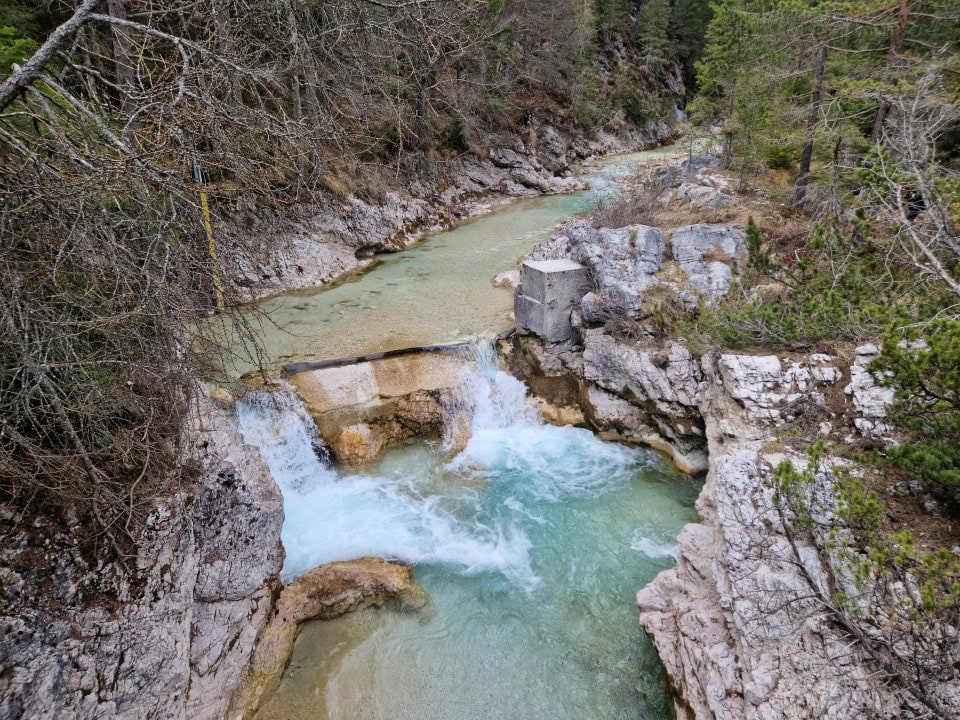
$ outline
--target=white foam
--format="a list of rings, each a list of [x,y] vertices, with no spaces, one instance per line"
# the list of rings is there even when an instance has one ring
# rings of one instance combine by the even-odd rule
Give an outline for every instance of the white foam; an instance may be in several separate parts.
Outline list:
[[[316,427],[295,394],[291,392],[249,392],[237,406],[244,441],[257,447],[283,493],[285,514],[282,539],[287,556],[282,575],[287,581],[320,564],[374,555],[408,562],[445,564],[463,573],[499,572],[523,587],[534,588],[540,582],[530,567],[530,541],[519,526],[505,521],[483,522],[459,518],[443,506],[442,498],[421,493],[421,479],[409,474],[387,477],[357,475],[340,477],[324,458],[318,444]]]
[[[262,457],[286,497],[291,491],[297,494],[335,481],[336,474],[329,465],[329,455],[320,441],[315,424],[292,389],[282,391],[260,391],[247,393],[237,405],[239,424],[245,442],[258,448]]]
[[[471,474],[501,482],[509,482],[520,477],[526,479],[516,489],[540,500],[558,502],[565,498],[589,495],[629,480],[637,468],[638,456],[628,448],[600,441],[589,431],[578,428],[532,424],[476,430],[464,451],[449,463],[448,470],[462,474]]]
[[[443,564],[465,574],[499,572],[523,587],[533,587],[539,582],[530,566],[528,537],[519,527],[502,523],[483,523],[459,518],[445,508],[440,497],[419,495],[411,484],[393,478],[373,476],[346,476],[332,485],[296,497],[286,505],[288,513],[284,527],[284,543],[287,553],[284,576],[294,577],[317,565],[338,560],[375,556],[417,564]]]
[[[491,349],[478,349],[472,359],[475,366],[461,390],[463,408],[472,412],[472,436],[466,448],[443,468],[459,477],[439,491],[429,467],[408,468],[382,475],[338,475],[319,444],[316,426],[292,390],[248,393],[238,404],[237,411],[245,441],[258,448],[283,493],[286,517],[281,537],[287,554],[282,576],[288,580],[322,563],[375,555],[416,564],[441,564],[463,574],[499,573],[528,590],[540,583],[530,564],[531,541],[522,527],[531,521],[543,526],[545,519],[529,510],[541,502],[555,503],[565,498],[588,496],[631,480],[642,456],[627,447],[601,442],[589,430],[544,425],[525,401],[526,386],[498,369]]]
[[[680,548],[676,543],[666,542],[650,537],[646,534],[648,530],[642,528],[635,531],[633,538],[630,545],[631,549],[641,553],[647,557],[652,559],[669,558],[678,559],[680,556]]]

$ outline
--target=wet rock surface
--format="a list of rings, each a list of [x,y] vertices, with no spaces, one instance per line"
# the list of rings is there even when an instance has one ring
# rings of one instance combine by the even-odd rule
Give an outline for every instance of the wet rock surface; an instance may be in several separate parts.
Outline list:
[[[336,562],[320,566],[304,574],[283,589],[257,644],[255,654],[230,707],[229,718],[250,718],[266,698],[276,690],[291,655],[300,624],[310,619],[330,619],[365,606],[376,605],[392,599],[409,609],[420,610],[430,604],[426,592],[415,583],[409,566],[385,561],[378,558],[362,558],[354,561]]]
[[[339,366],[297,372],[289,379],[316,423],[321,438],[340,464],[354,467],[372,462],[382,450],[414,437],[445,439],[453,450],[465,444],[467,416],[454,400],[456,390],[465,378],[463,359],[457,352],[412,354]]]

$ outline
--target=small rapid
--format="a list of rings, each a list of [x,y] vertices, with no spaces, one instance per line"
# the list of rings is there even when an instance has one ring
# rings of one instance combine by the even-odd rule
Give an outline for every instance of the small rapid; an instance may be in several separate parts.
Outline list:
[[[434,613],[429,619],[368,609],[336,621],[307,624],[279,691],[258,714],[260,720],[334,719],[449,720],[468,718],[603,719],[669,717],[658,660],[636,621],[633,593],[676,559],[675,537],[681,526],[695,518],[692,506],[699,484],[676,473],[653,451],[601,441],[585,429],[544,425],[526,401],[526,386],[498,369],[493,352],[484,348],[465,360],[472,366],[460,394],[463,405],[472,415],[472,436],[464,450],[451,458],[440,443],[414,443],[386,452],[379,462],[356,473],[337,472],[315,440],[317,429],[292,392],[251,392],[237,405],[244,439],[258,448],[283,492],[286,515],[282,538],[288,556],[282,574],[287,581],[321,563],[373,555],[408,562],[433,599]]]
[[[465,502],[469,504],[472,488],[455,499],[435,493],[434,480],[412,469],[384,466],[380,473],[340,474],[332,468],[326,451],[318,443],[316,426],[292,390],[250,392],[237,406],[244,441],[257,447],[281,489],[284,499],[285,521],[281,535],[287,558],[281,576],[288,582],[315,566],[329,562],[373,556],[415,564],[440,564],[462,573],[498,572],[527,587],[537,583],[529,564],[529,542],[521,529],[507,519],[486,522],[457,513]],[[493,388],[477,402],[479,419],[494,412],[493,406],[501,402]],[[502,381],[516,394],[517,389]]]

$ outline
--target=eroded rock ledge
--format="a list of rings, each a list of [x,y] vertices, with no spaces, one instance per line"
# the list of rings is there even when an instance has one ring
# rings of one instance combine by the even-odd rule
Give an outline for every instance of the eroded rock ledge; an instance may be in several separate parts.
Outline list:
[[[232,701],[228,718],[250,718],[265,699],[276,690],[289,660],[300,624],[309,619],[329,619],[365,606],[380,604],[389,599],[394,599],[407,609],[422,610],[430,603],[426,592],[415,583],[409,566],[385,561],[378,558],[363,558],[358,560],[332,563],[320,566],[304,574],[283,589],[267,624],[260,636],[248,670]]]
[[[776,440],[778,426],[795,427],[813,416],[812,434],[876,432],[886,393],[865,368],[877,349],[868,345],[857,349],[850,361],[820,353],[797,355],[711,353],[696,359],[681,343],[634,343],[586,330],[580,343],[547,344],[535,337],[516,337],[511,355],[514,369],[551,403],[579,408],[593,427],[621,439],[643,442],[664,450],[688,470],[707,469],[706,482],[697,503],[701,522],[685,526],[678,539],[682,554],[675,568],[664,572],[637,594],[641,622],[657,647],[675,693],[675,716],[699,720],[900,717],[913,701],[885,683],[867,657],[840,632],[812,594],[775,509],[772,489],[764,479],[783,458],[803,465],[804,458]],[[845,580],[813,546],[799,542],[797,553],[810,578],[829,597]],[[944,707],[960,710],[960,689],[929,678],[927,687]],[[827,478],[816,492],[831,492]]]
[[[187,438],[188,460],[199,465],[199,486],[184,489],[157,503],[145,526],[132,572],[90,563],[58,533],[50,532],[43,549],[17,545],[5,547],[2,566],[6,613],[0,619],[3,651],[0,655],[0,718],[49,718],[59,720],[155,719],[160,720],[220,720],[246,668],[256,639],[271,610],[284,555],[279,540],[283,514],[280,492],[255,449],[242,443],[234,418],[204,397],[199,398]],[[57,566],[55,587],[42,594],[34,583],[51,576],[49,565]],[[30,553],[26,562],[17,561],[22,552]]]

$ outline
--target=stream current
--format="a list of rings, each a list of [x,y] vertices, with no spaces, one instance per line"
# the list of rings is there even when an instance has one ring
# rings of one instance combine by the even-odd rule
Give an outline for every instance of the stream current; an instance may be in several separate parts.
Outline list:
[[[351,472],[334,470],[317,440],[317,429],[293,392],[249,392],[236,406],[245,440],[259,449],[284,495],[285,582],[322,563],[372,555],[412,563],[416,579],[431,595],[431,607],[418,613],[367,608],[330,621],[309,622],[303,627],[279,689],[256,714],[256,720],[629,720],[670,718],[670,702],[659,660],[637,621],[634,593],[676,560],[675,538],[683,524],[697,520],[693,505],[701,483],[677,472],[655,451],[601,441],[584,428],[545,426],[525,401],[526,387],[498,369],[493,353],[485,351],[463,356],[472,369],[459,395],[472,415],[472,436],[465,450],[453,456],[436,442],[415,442],[385,452],[376,464]],[[351,355],[452,340],[509,328],[513,293],[490,286],[493,275],[512,266],[561,221],[592,207],[598,195],[615,193],[637,162],[672,151],[668,148],[608,159],[590,169],[591,191],[520,201],[430,238],[352,281],[329,289],[281,296],[263,302],[277,328],[263,328],[268,363]]]
[[[693,506],[700,482],[678,473],[655,451],[601,441],[584,428],[545,426],[525,400],[526,386],[498,369],[490,356],[481,356],[462,391],[473,413],[472,437],[464,451],[450,458],[437,443],[416,443],[388,451],[378,463],[353,474],[333,471],[315,446],[316,429],[294,394],[251,392],[238,405],[244,440],[258,447],[283,492],[286,516],[282,537],[287,556],[283,574],[287,581],[321,563],[375,555],[415,564],[417,579],[432,597],[432,608],[415,614],[366,609],[338,619],[306,624],[279,689],[260,711],[256,720],[631,720],[670,717],[660,664],[635,615],[634,592],[675,561],[677,532],[696,517]]]
[[[512,327],[513,291],[492,286],[492,279],[502,271],[512,269],[538,243],[549,239],[559,223],[595,208],[599,198],[616,196],[640,163],[654,162],[679,153],[682,148],[674,146],[608,157],[586,165],[583,175],[590,187],[585,191],[520,199],[444,231],[431,234],[406,251],[380,255],[376,267],[333,286],[287,293],[259,301],[253,306],[270,320],[262,323],[253,312],[249,321],[259,325],[259,338],[268,366],[315,359],[358,356],[387,350],[450,342],[506,330]],[[256,368],[256,361],[239,350],[231,369],[238,374]]]

